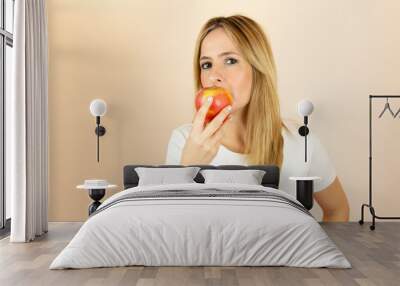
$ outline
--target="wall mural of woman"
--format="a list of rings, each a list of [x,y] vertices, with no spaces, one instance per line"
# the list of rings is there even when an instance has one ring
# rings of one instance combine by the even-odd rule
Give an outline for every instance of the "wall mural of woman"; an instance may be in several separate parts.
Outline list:
[[[304,164],[304,143],[301,136],[297,133],[297,126],[282,119],[280,112],[275,62],[270,44],[265,33],[258,23],[242,14],[228,17],[217,17],[209,19],[201,29],[196,43],[194,57],[195,90],[211,87],[221,87],[227,89],[233,97],[232,105],[227,106],[206,125],[205,118],[211,102],[205,100],[201,107],[194,115],[192,123],[182,125],[173,130],[168,144],[166,164],[179,164],[183,165],[200,164],[220,165],[225,164],[250,165],[254,164],[277,165],[280,169],[280,189],[294,195],[294,184],[289,180],[289,176],[318,176],[322,178],[314,184],[314,198],[323,210],[323,221],[349,221],[349,208],[346,196],[327,152],[316,135],[311,131],[309,135],[309,149],[310,159]]]

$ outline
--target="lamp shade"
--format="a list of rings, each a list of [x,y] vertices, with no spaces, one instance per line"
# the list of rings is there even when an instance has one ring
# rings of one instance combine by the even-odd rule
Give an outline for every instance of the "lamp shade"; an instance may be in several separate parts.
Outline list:
[[[102,116],[106,113],[107,107],[106,103],[104,100],[100,99],[95,99],[91,101],[90,106],[90,111],[93,116]]]
[[[298,103],[298,113],[302,116],[309,116],[313,111],[314,107],[311,101],[307,100],[303,100]]]

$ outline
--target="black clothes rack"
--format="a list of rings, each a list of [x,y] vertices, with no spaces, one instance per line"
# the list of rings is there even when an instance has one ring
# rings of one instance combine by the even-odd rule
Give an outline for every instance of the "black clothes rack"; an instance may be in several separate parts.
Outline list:
[[[364,207],[368,207],[372,216],[372,225],[370,225],[370,229],[373,230],[375,229],[375,219],[400,219],[400,217],[384,217],[376,215],[375,208],[374,210],[372,199],[372,100],[375,98],[379,99],[382,98],[388,99],[389,98],[400,98],[400,95],[369,95],[369,203],[367,204],[362,204],[361,209],[361,220],[360,218],[359,223],[361,226],[364,222]]]

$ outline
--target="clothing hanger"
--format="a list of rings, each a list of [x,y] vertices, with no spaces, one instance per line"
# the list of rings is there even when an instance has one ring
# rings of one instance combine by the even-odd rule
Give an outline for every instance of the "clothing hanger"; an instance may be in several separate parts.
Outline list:
[[[397,116],[400,112],[400,107],[399,110],[395,113],[394,117],[398,117]]]
[[[389,111],[394,118],[399,112],[400,110],[396,113],[396,115],[395,115],[393,111],[391,110],[390,105],[388,101],[388,98],[386,98],[386,102],[387,101],[385,105],[384,109],[379,116],[379,118],[381,118],[385,112],[386,110],[390,110]]]

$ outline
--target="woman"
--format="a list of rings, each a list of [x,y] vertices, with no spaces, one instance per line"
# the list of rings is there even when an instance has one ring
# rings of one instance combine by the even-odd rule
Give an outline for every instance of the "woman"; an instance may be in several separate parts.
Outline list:
[[[216,86],[228,89],[231,93],[234,100],[231,106],[224,108],[211,122],[204,126],[204,119],[211,102],[205,102],[194,116],[192,123],[180,126],[173,131],[168,146],[166,164],[177,164],[186,165],[203,164],[220,165],[224,164],[253,165],[258,164],[280,166],[280,189],[294,195],[295,183],[289,180],[289,176],[318,176],[323,179],[314,182],[315,199],[322,209],[324,221],[348,221],[349,209],[347,199],[328,155],[314,133],[309,133],[309,160],[304,164],[304,140],[297,132],[297,126],[281,120],[278,95],[275,63],[270,45],[261,27],[253,20],[241,15],[227,17],[218,17],[210,19],[202,28],[196,44],[194,59],[195,86],[196,90],[206,87]],[[230,118],[224,122],[226,117]]]

